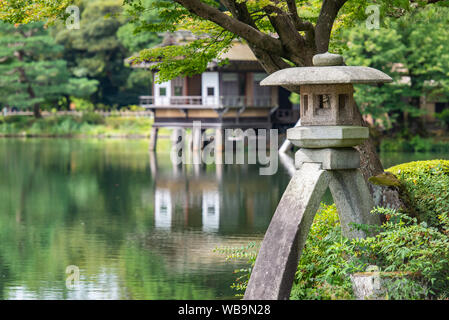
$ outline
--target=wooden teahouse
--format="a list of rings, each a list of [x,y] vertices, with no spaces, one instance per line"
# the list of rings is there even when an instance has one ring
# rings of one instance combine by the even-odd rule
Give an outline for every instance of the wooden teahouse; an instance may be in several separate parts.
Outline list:
[[[140,105],[145,108],[154,112],[153,136],[151,149],[155,147],[158,128],[164,127],[175,128],[192,128],[194,121],[201,121],[201,128],[206,129],[212,128],[220,130],[228,128],[239,128],[244,130],[250,128],[257,129],[261,128],[268,129],[275,127],[291,127],[299,120],[299,107],[294,108],[293,104],[289,101],[290,92],[282,88],[260,86],[260,83],[267,75],[248,46],[240,42],[236,41],[229,51],[222,56],[230,62],[223,66],[219,66],[217,62],[211,62],[204,73],[190,77],[179,77],[163,83],[156,83],[158,72],[154,72],[151,96],[140,96]],[[193,37],[188,31],[167,34],[162,45],[174,45],[188,41]],[[148,67],[143,64],[139,67]]]

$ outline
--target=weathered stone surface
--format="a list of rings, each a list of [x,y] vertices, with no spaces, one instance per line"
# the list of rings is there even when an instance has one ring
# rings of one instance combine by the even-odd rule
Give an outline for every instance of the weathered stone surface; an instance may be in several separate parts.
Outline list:
[[[374,205],[373,200],[363,177],[358,169],[352,169],[350,170],[343,170],[329,171],[331,178],[329,186],[338,212],[343,234],[349,238],[364,238],[367,236],[363,231],[354,229],[351,225],[351,223],[361,224],[380,225],[380,217],[370,213]]]
[[[395,292],[389,292],[387,288],[391,288],[393,283],[400,279],[419,276],[419,273],[407,272],[382,272],[377,266],[371,265],[367,267],[366,272],[361,272],[350,275],[354,295],[357,300],[387,300]],[[420,291],[424,293],[428,289],[424,285]]]
[[[260,84],[264,86],[279,86],[283,85],[294,86],[312,84],[342,84],[346,83],[359,84],[386,83],[393,81],[391,77],[381,71],[369,67],[357,66],[321,66],[317,67],[298,67],[282,69],[272,74],[263,80]]]
[[[322,84],[318,85],[305,85],[301,86],[301,106],[300,110],[301,116],[301,122],[302,126],[321,125],[325,126],[346,125],[355,125],[355,121],[354,117],[356,113],[355,111],[356,105],[353,97],[354,87],[350,84],[337,84],[327,85]]]
[[[291,288],[301,253],[315,215],[322,197],[329,184],[329,175],[327,171],[321,169],[321,164],[306,163],[294,175],[282,197],[266,233],[245,293],[244,300],[282,300],[289,299]]]
[[[334,54],[327,52],[326,53],[318,54],[314,56],[312,61],[314,66],[340,66],[344,64],[344,57],[338,54]]]
[[[323,169],[328,170],[355,169],[360,167],[360,156],[357,150],[350,148],[344,148],[334,149],[330,148],[322,149],[311,149],[301,148],[295,155],[295,165],[298,170],[305,163],[321,163]]]
[[[409,195],[397,177],[390,172],[384,172],[380,174],[369,178],[368,181],[368,185],[371,189],[375,207],[379,206],[407,212],[412,216],[417,217],[417,214],[410,202]]]
[[[377,266],[370,266],[367,268],[367,272],[363,272],[357,273],[350,275],[351,280],[354,294],[357,300],[376,300],[380,299],[386,293],[383,289],[381,284],[381,280],[379,270]]]
[[[301,127],[292,128],[287,131],[287,138],[295,145],[304,148],[335,148],[352,147],[362,143],[369,138],[369,130],[367,127],[349,126],[309,126],[305,127],[301,126]]]

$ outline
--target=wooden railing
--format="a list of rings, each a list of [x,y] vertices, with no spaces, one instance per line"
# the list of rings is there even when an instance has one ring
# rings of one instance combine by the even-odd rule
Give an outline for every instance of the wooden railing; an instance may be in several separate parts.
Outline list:
[[[101,115],[105,117],[113,116],[128,117],[147,117],[153,115],[153,111],[144,110],[146,111],[93,111],[97,114]],[[60,115],[80,116],[84,115],[82,111],[60,111],[54,112],[42,111],[41,114],[44,117],[55,115],[62,116]],[[0,115],[5,116],[34,116],[33,112],[29,111],[8,111],[5,113],[1,111]]]
[[[270,96],[254,97],[251,102],[246,96],[221,96],[219,99],[215,97],[188,96],[157,97],[150,96],[140,96],[140,105],[146,108],[150,108],[154,107],[158,108],[178,106],[182,106],[186,108],[199,108],[203,107],[208,108],[214,108],[237,107],[237,108],[250,106],[261,107],[273,107],[274,105]]]
[[[293,123],[297,122],[300,116],[300,114],[299,110],[285,109],[277,109],[274,114],[274,119],[275,117],[277,123]]]

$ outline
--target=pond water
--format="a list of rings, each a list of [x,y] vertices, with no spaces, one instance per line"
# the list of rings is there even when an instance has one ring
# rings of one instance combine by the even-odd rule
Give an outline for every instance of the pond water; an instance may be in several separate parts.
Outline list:
[[[0,299],[231,299],[236,297],[230,286],[236,276],[232,271],[245,264],[234,262],[226,262],[224,256],[214,251],[215,247],[240,247],[261,240],[279,200],[290,178],[289,167],[280,163],[278,173],[272,176],[260,176],[257,165],[194,166],[172,167],[168,154],[160,153],[156,155],[148,153],[148,142],[143,140],[12,139],[0,139]],[[386,166],[417,159],[448,158],[447,155],[390,155],[382,155],[382,160]],[[68,265],[79,269],[80,283],[72,288],[66,286]]]

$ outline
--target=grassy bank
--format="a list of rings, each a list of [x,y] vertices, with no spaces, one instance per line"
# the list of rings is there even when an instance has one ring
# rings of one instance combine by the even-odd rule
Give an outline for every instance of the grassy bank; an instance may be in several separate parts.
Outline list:
[[[127,118],[115,116],[106,117],[93,113],[88,113],[81,116],[51,116],[39,119],[33,117],[23,116],[16,116],[0,117],[0,136],[7,137],[23,136],[28,137],[103,137],[108,138],[112,137],[135,138],[145,138],[149,137],[152,121],[150,118],[143,117],[137,118],[138,117]]]
[[[386,138],[382,139],[380,146],[380,152],[419,152],[428,153],[433,152],[442,153],[449,152],[449,138],[444,139],[424,138],[419,136],[415,136],[411,139],[397,138]]]

